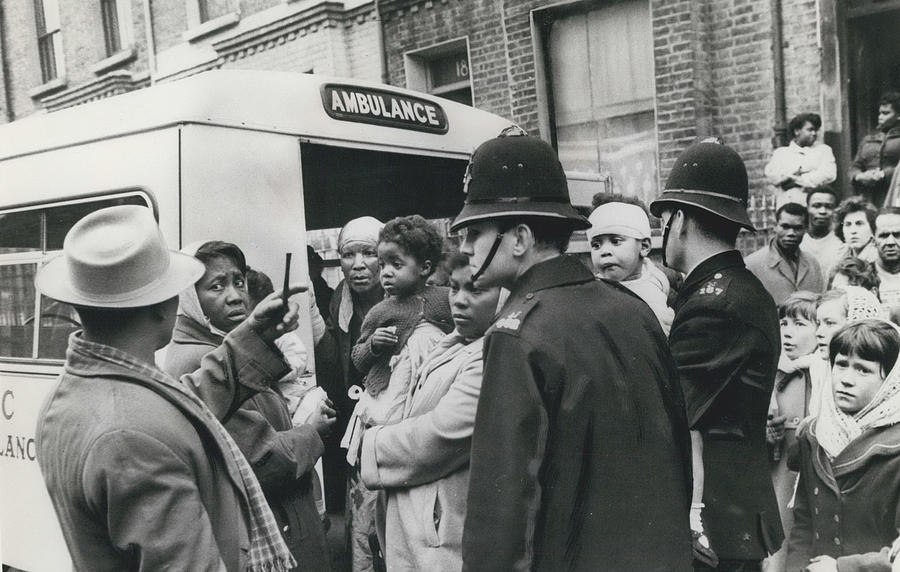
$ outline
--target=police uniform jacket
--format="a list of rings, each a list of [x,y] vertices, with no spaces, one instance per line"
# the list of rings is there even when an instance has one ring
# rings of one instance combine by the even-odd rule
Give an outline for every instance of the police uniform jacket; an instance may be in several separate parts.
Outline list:
[[[625,289],[596,279],[584,265],[570,257],[557,257],[532,266],[517,281],[497,322],[486,335],[484,377],[473,436],[467,511],[463,535],[463,570],[518,570],[689,570],[691,561],[688,516],[691,489],[689,437],[676,371],[663,332],[649,307]]]
[[[794,508],[795,522],[790,535],[787,571],[803,572],[813,556],[826,555],[836,558],[838,569],[844,572],[890,570],[889,548],[900,530],[900,425],[866,431],[830,461],[808,425],[803,425],[798,436],[801,467]]]
[[[779,353],[780,335],[775,303],[759,280],[746,268],[739,252],[732,250],[715,255],[703,262],[688,275],[675,303],[675,317],[669,339],[671,349],[678,366],[691,428],[700,431],[703,437],[704,491],[703,522],[713,548],[720,559],[760,560],[779,549],[784,538],[769,469],[765,436],[766,419]]]

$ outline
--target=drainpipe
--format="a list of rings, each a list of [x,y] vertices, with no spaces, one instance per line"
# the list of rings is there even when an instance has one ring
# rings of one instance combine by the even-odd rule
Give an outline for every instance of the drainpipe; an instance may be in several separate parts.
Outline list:
[[[775,105],[775,122],[772,143],[773,148],[784,146],[788,144],[787,128],[784,68],[783,39],[783,25],[781,5],[781,0],[770,0],[770,9],[772,16],[773,70]]]
[[[148,65],[150,77],[150,85],[155,84],[156,72],[155,43],[152,20],[151,0],[144,0],[143,5],[144,11],[145,29],[147,45],[147,49]]]
[[[380,4],[379,0],[374,0],[374,9],[378,24],[379,51],[380,51],[382,69],[381,74],[381,83],[389,86],[388,58],[386,46],[384,25],[384,21],[382,17]]]
[[[7,31],[6,26],[5,14],[2,1],[0,1],[0,66],[2,66],[4,99],[4,112],[6,123],[12,122],[14,118],[12,107],[11,81],[9,75],[9,70],[6,39],[6,35]]]

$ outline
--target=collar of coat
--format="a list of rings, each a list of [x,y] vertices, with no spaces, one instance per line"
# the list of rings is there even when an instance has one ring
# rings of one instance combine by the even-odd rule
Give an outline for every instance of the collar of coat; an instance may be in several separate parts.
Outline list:
[[[712,275],[725,269],[730,268],[744,268],[745,266],[743,259],[739,251],[735,250],[728,250],[715,255],[707,259],[698,265],[686,278],[680,291],[679,298],[687,295],[691,293],[702,284],[705,284]]]
[[[524,272],[516,281],[512,288],[510,297],[523,293],[529,293],[551,288],[567,285],[584,283],[593,281],[595,278],[591,271],[582,263],[573,257],[565,255],[561,255],[550,259],[537,263]]]
[[[178,315],[177,317],[172,339],[173,343],[186,344],[208,345],[216,347],[222,344],[224,338],[212,332],[207,328],[193,319],[185,315]]]
[[[881,457],[895,457],[900,455],[900,424],[865,431],[834,458],[829,460],[824,450],[819,444],[815,434],[816,418],[801,428],[802,432],[797,438],[809,440],[811,447],[811,460],[814,469],[826,484],[836,492],[840,492],[836,479],[864,469],[869,463]]]

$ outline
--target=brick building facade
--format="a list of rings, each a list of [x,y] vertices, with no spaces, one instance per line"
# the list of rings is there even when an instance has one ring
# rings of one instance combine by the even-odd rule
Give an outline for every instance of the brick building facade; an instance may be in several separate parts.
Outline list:
[[[719,136],[744,157],[750,175],[754,221],[762,228],[770,225],[772,207],[762,170],[791,116],[809,110],[823,115],[822,137],[834,148],[840,166],[839,186],[846,191],[843,174],[862,135],[872,126],[878,93],[900,85],[900,41],[894,31],[900,23],[900,0],[576,0],[563,3],[533,0],[97,0],[95,11],[74,0],[9,0],[2,5],[0,45],[3,121],[69,106],[215,68],[245,68],[324,73],[386,82],[461,100],[511,119],[555,144],[568,170],[609,176],[615,189],[649,200],[655,197],[678,152],[699,136]]]

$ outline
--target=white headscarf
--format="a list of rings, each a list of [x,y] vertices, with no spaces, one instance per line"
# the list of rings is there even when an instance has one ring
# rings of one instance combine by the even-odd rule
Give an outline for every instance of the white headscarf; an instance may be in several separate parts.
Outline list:
[[[835,404],[831,388],[823,392],[821,410],[815,426],[815,434],[820,444],[830,457],[834,458],[867,429],[889,426],[900,422],[900,359],[886,376],[881,386],[871,401],[858,412],[852,416],[845,413]],[[900,336],[900,328],[890,322],[878,320],[890,324]]]
[[[384,225],[380,220],[370,216],[363,216],[347,222],[341,230],[338,237],[338,251],[340,252],[346,245],[360,243],[376,247],[378,242],[380,232]],[[353,314],[353,303],[349,284],[345,282],[342,292],[338,312],[338,326],[344,333],[349,332],[350,324]]]

